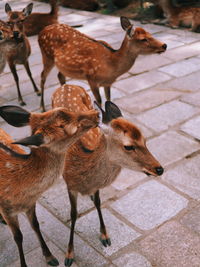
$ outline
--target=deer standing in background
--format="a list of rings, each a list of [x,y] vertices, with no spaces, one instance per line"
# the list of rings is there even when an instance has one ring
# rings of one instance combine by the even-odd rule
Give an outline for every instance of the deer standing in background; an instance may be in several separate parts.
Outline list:
[[[106,42],[93,39],[65,24],[56,24],[48,26],[42,31],[40,33],[38,39],[43,59],[43,70],[41,74],[41,107],[44,111],[44,86],[47,76],[55,64],[59,71],[58,77],[61,84],[65,84],[65,76],[76,79],[80,79],[87,80],[94,95],[99,105],[101,105],[101,98],[98,87],[103,86],[105,91],[106,99],[110,101],[110,86],[118,77],[128,71],[134,63],[138,55],[143,54],[161,53],[165,51],[167,47],[167,45],[155,39],[147,32],[141,28],[134,28],[127,18],[121,16],[121,26],[127,32],[119,50],[115,50],[109,45]]]
[[[46,112],[42,114],[30,113],[20,107],[14,106],[4,106],[0,108],[0,116],[4,118],[11,125],[18,127],[30,125],[32,130],[32,135],[17,142],[13,142],[10,136],[2,130],[0,130],[0,177],[0,212],[3,218],[12,231],[14,239],[18,247],[20,257],[21,267],[27,267],[22,247],[23,237],[19,227],[18,218],[18,213],[25,212],[33,229],[36,233],[39,240],[44,255],[48,264],[54,266],[59,265],[57,259],[52,255],[41,234],[39,224],[36,216],[35,209],[37,199],[58,179],[63,172],[64,166],[64,161],[67,148],[75,142],[83,134],[92,127],[96,127],[98,123],[98,112],[94,110],[83,112],[69,112],[64,108],[59,108]],[[38,146],[36,147],[31,147],[31,152],[27,155],[17,144],[25,146]]]
[[[30,4],[25,8],[21,11],[13,11],[8,3],[6,3],[5,8],[5,10],[8,15],[8,22],[12,30],[13,30],[14,36],[16,40],[13,44],[6,52],[6,58],[9,65],[11,71],[14,77],[16,83],[18,95],[18,100],[21,106],[26,104],[23,100],[20,90],[19,83],[19,79],[17,74],[16,65],[20,64],[24,65],[25,68],[34,88],[35,92],[40,96],[40,92],[37,87],[32,76],[29,65],[28,58],[30,56],[31,52],[31,48],[28,39],[24,33],[24,20],[31,14],[33,5],[32,3]]]
[[[49,13],[42,13],[36,12],[31,14],[25,19],[24,24],[24,31],[27,36],[30,36],[38,34],[42,29],[49,25],[53,24],[58,23],[58,5],[57,0],[51,0],[49,1],[51,8],[51,9]]]
[[[78,193],[92,196],[99,216],[100,223],[101,241],[104,246],[111,245],[110,239],[106,230],[101,211],[101,203],[99,194],[99,190],[111,184],[117,177],[122,167],[146,173],[153,176],[162,175],[163,169],[160,164],[149,151],[146,146],[146,142],[140,130],[134,124],[122,117],[121,112],[117,106],[108,100],[105,105],[105,112],[101,109],[103,120],[102,130],[98,127],[90,130],[86,133],[74,144],[69,148],[66,154],[63,176],[68,188],[69,197],[71,205],[71,232],[68,246],[68,250],[66,254],[65,265],[70,267],[74,259],[74,249],[73,240],[75,223],[77,218],[77,197]],[[53,108],[59,107],[63,107],[72,112],[88,111],[92,109],[90,97],[82,87],[70,85],[63,85],[54,92],[52,99],[52,104]]]

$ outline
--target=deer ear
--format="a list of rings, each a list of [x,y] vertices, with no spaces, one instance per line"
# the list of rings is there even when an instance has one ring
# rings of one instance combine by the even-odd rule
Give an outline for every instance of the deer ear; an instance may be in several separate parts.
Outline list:
[[[119,117],[122,117],[122,114],[118,106],[112,102],[110,101],[106,101],[105,105],[105,109],[106,113],[107,122],[111,122],[110,121]]]
[[[94,101],[94,105],[95,111],[96,109],[99,113],[99,119],[100,123],[106,123],[106,113],[105,112],[96,101]]]
[[[33,3],[31,3],[27,5],[22,11],[25,16],[29,16],[31,14],[33,7]]]
[[[134,31],[133,30],[133,26],[130,22],[127,17],[122,16],[120,17],[121,23],[121,25],[124,31],[125,30],[130,38],[131,37],[132,37]]]
[[[12,10],[9,4],[7,2],[5,5],[5,12],[8,13],[12,11]]]
[[[7,122],[11,125],[16,127],[20,127],[25,126],[30,123],[29,122],[29,121],[31,113],[20,107],[16,106],[8,105],[10,106],[4,106],[0,107],[0,116]]]
[[[12,143],[15,144],[19,144],[25,146],[33,145],[35,146],[39,146],[44,143],[44,139],[43,135],[39,133],[39,134],[32,135],[23,139],[19,140],[15,142]]]

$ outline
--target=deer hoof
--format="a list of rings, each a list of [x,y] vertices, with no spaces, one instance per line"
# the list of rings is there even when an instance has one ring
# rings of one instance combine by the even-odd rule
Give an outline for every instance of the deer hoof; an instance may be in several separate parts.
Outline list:
[[[36,91],[37,96],[41,96],[41,91],[37,90],[39,91]]]
[[[22,100],[18,103],[22,106],[26,105],[26,103]]]
[[[65,266],[69,266],[67,267],[71,266],[74,261],[74,259],[72,258],[65,258]]]
[[[46,262],[49,264],[47,265],[54,266],[58,266],[59,264],[58,260],[57,259],[53,257],[50,261]]]
[[[111,242],[110,238],[107,237],[103,235],[100,239],[101,242],[104,247],[111,246]]]

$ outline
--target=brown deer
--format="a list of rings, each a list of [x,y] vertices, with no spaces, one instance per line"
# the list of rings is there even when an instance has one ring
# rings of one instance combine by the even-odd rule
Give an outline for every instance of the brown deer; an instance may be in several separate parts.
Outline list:
[[[10,45],[12,45],[13,41],[15,41],[13,32],[10,27],[7,23],[1,20],[0,21],[0,73],[2,73],[6,64],[6,59],[5,52],[9,46]]]
[[[13,11],[8,3],[6,3],[5,8],[5,10],[8,15],[8,22],[10,26],[14,33],[14,36],[17,41],[13,43],[13,44],[6,52],[6,58],[9,65],[11,71],[14,77],[16,83],[18,94],[18,100],[21,106],[26,104],[23,100],[20,90],[19,84],[19,80],[16,69],[16,64],[20,64],[24,65],[25,68],[34,88],[35,92],[40,96],[40,92],[37,87],[32,76],[29,65],[28,58],[30,56],[31,50],[30,44],[24,32],[24,20],[29,16],[32,11],[33,4],[32,3],[28,5],[21,11]]]
[[[172,0],[153,0],[161,7],[167,18],[167,25],[168,25],[173,28],[177,28],[180,26],[187,27],[191,27],[191,30],[195,32],[200,32],[200,8],[194,7],[174,7],[172,3]]]
[[[13,143],[13,141],[9,135],[0,129],[0,171],[1,175],[0,184],[0,212],[3,218],[11,230],[19,251],[21,267],[27,267],[22,247],[23,237],[19,227],[18,218],[18,213],[25,212],[33,229],[37,235],[44,255],[48,264],[54,266],[59,264],[57,260],[51,253],[42,236],[35,211],[36,202],[43,192],[49,188],[59,177],[63,173],[66,149],[80,138],[79,137],[92,127],[96,127],[98,123],[98,112],[94,110],[83,112],[68,112],[66,108],[59,108],[46,112],[42,114],[30,113],[20,107],[14,106],[4,106],[0,108],[0,116],[4,118],[11,125],[18,127],[30,125],[32,131],[32,135],[28,137]],[[30,146],[31,154],[26,154],[17,144],[25,146]]]
[[[105,111],[101,110],[103,118],[102,128],[97,127],[90,130],[85,134],[74,144],[69,148],[66,154],[65,165],[63,176],[68,188],[69,197],[71,205],[71,232],[65,262],[65,266],[71,266],[74,259],[74,251],[73,240],[75,223],[77,218],[77,194],[91,195],[98,213],[100,222],[101,241],[104,246],[110,246],[111,242],[104,223],[101,211],[101,203],[99,194],[99,190],[111,184],[117,177],[120,171],[123,167],[142,172],[153,176],[162,175],[163,169],[160,164],[149,151],[146,146],[146,142],[140,130],[134,124],[122,117],[121,112],[117,106],[108,100],[105,104]],[[53,108],[59,107],[63,107],[72,112],[88,111],[92,109],[90,97],[82,87],[70,85],[63,85],[54,92],[52,99],[52,104]]]
[[[51,8],[51,9],[49,13],[42,13],[36,12],[31,14],[25,19],[24,24],[24,31],[27,36],[37,35],[42,29],[49,25],[57,23],[58,17],[58,5],[57,0],[51,0],[49,1]]]
[[[58,77],[61,84],[65,84],[65,75],[75,79],[80,79],[87,80],[94,95],[99,105],[101,104],[101,98],[98,87],[103,86],[105,91],[106,99],[110,101],[110,86],[118,77],[129,70],[134,63],[138,55],[143,54],[161,53],[165,51],[167,47],[167,45],[153,38],[150,33],[141,28],[133,28],[133,26],[126,17],[121,17],[121,26],[127,32],[119,50],[115,50],[104,41],[99,41],[89,37],[67,25],[61,24],[56,24],[48,26],[42,31],[40,33],[38,39],[43,59],[43,70],[41,74],[41,107],[44,111],[44,86],[47,76],[55,64],[59,71]]]

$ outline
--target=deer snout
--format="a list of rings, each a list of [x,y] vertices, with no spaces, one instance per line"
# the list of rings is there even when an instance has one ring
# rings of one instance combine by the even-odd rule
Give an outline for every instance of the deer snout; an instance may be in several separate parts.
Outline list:
[[[19,31],[14,31],[13,34],[15,39],[19,38],[19,33],[20,35]]]
[[[162,166],[158,166],[160,167],[156,167],[155,169],[158,176],[161,176],[163,174],[164,170]]]
[[[167,44],[163,44],[162,47],[165,51],[167,48]]]

